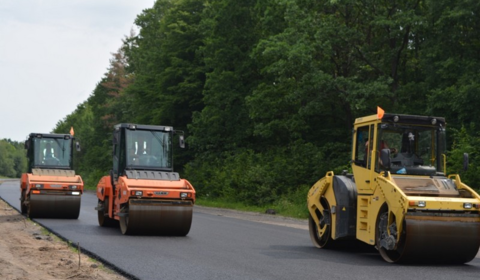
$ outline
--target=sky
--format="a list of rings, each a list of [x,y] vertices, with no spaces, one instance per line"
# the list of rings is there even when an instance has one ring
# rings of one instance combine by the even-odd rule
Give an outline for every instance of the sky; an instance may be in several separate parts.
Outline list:
[[[135,18],[145,9],[152,8],[155,0],[0,0],[0,139],[10,139],[16,141],[24,141],[31,132],[46,133],[52,132],[57,123],[73,112],[77,106],[87,100],[107,70],[112,54],[120,48],[125,37],[132,29],[138,30],[134,23]]]

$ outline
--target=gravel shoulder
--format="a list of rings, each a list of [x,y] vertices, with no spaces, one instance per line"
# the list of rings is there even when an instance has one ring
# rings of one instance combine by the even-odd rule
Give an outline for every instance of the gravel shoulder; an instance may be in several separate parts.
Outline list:
[[[74,250],[69,244],[50,233],[41,226],[26,218],[14,209],[4,201],[0,199],[0,279],[11,280],[31,280],[44,279],[48,280],[65,279],[79,280],[84,279],[115,280],[120,280],[127,279],[103,266],[102,264],[93,260],[86,255]]]

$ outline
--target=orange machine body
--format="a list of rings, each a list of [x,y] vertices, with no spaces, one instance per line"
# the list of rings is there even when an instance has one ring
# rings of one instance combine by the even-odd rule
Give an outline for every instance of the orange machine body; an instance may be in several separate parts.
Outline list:
[[[21,179],[21,191],[27,195],[31,193],[37,194],[50,192],[54,193],[71,194],[72,192],[76,193],[73,195],[79,195],[83,194],[84,184],[81,176],[77,175],[72,176],[46,175],[36,175],[29,173],[23,173]]]
[[[182,179],[177,181],[159,180],[137,179],[130,179],[125,176],[120,176],[117,184],[118,188],[113,189],[110,176],[103,176],[100,180],[97,186],[97,198],[102,201],[108,200],[108,205],[112,205],[114,207],[108,207],[108,217],[119,221],[118,213],[121,213],[121,205],[127,203],[131,199],[160,200],[167,202],[172,201],[190,201],[193,205],[195,202],[195,190],[188,180]],[[186,197],[181,197],[181,193],[186,193]],[[143,195],[136,195],[141,191]]]
[[[195,200],[195,189],[187,180],[181,179],[179,173],[174,172],[173,155],[173,149],[174,135],[179,135],[178,140],[180,147],[184,149],[183,131],[178,131],[168,126],[146,125],[122,123],[115,126],[113,134],[113,164],[110,175],[102,177],[97,185],[97,193],[98,201],[97,208],[99,225],[103,227],[112,226],[118,223],[123,234],[144,234],[186,236],[190,230]]]
[[[26,173],[22,174],[20,188],[20,198],[21,212],[31,218],[65,218],[76,219],[79,215],[84,185],[82,178],[76,174],[72,167],[73,136],[69,134],[59,134],[31,133],[25,143],[25,149],[27,150],[28,170]],[[79,150],[79,144],[76,142],[77,150]]]

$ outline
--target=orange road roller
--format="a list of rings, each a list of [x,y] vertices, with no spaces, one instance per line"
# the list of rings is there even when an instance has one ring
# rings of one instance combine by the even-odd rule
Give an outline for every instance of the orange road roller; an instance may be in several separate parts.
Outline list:
[[[74,137],[70,134],[57,134],[31,133],[25,143],[25,148],[27,151],[28,165],[28,169],[27,173],[22,174],[20,187],[21,195],[20,200],[21,212],[31,218],[54,218],[77,219],[80,212],[81,196],[83,192],[83,182],[81,176],[76,174],[72,167],[72,153],[74,142]],[[79,149],[78,142],[75,146]]]
[[[119,223],[122,234],[185,236],[189,233],[192,221],[193,206],[195,202],[195,188],[186,180],[180,178],[178,173],[173,171],[173,155],[172,142],[174,135],[178,134],[180,147],[184,148],[184,139],[182,131],[177,131],[168,126],[143,125],[122,123],[115,126],[113,134],[113,168],[108,176],[102,177],[97,186],[98,203],[97,208],[99,226],[111,226]]]

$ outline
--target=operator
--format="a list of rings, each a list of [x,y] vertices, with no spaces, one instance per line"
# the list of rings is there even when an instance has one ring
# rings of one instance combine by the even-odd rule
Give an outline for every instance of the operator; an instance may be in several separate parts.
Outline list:
[[[386,142],[385,140],[381,140],[379,152],[380,151],[384,149],[389,149],[392,154],[395,154],[399,151],[395,148],[390,148]],[[369,141],[367,140],[365,144],[365,150],[367,153],[369,145]],[[370,150],[372,150],[372,147],[370,147]]]
[[[60,160],[56,158],[52,152],[52,147],[50,143],[47,143],[45,146],[45,152],[44,163],[47,165],[54,165],[59,164]]]
[[[135,146],[132,146],[129,150],[128,155],[129,163],[132,164],[138,164],[138,155],[135,154]]]
[[[380,151],[384,149],[389,149],[392,154],[395,154],[399,151],[395,148],[390,148],[386,142],[387,141],[381,140],[380,147]]]
[[[385,140],[381,140],[379,150],[377,151],[377,155],[378,163],[383,166],[382,160],[381,160],[380,156],[381,150],[385,149],[389,149],[392,155],[393,154],[397,154],[398,150],[395,148],[390,148]],[[366,159],[369,159],[370,155],[370,153],[373,147],[371,146],[369,146],[369,141],[367,140],[365,144],[365,155]],[[370,164],[370,160],[368,160],[368,167]],[[370,151],[367,150],[370,149]]]

